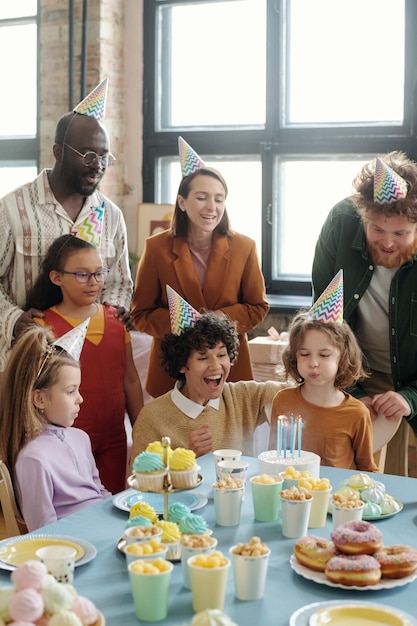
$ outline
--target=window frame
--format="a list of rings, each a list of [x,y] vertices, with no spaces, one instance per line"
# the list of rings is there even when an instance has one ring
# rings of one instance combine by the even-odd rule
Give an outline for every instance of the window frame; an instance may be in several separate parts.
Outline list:
[[[192,145],[198,145],[200,154],[234,154],[239,155],[260,154],[262,168],[262,248],[259,252],[269,300],[273,311],[282,312],[292,312],[311,303],[311,281],[299,279],[272,279],[272,221],[274,178],[274,162],[276,157],[328,158],[338,154],[359,159],[362,154],[378,154],[401,149],[412,159],[417,161],[417,74],[414,61],[417,57],[417,4],[411,0],[405,0],[405,74],[404,97],[404,123],[398,126],[378,125],[338,125],[314,127],[295,124],[285,126],[282,112],[281,99],[283,91],[282,80],[276,80],[277,63],[274,59],[279,59],[280,76],[284,76],[286,56],[281,54],[281,41],[286,41],[287,0],[267,0],[266,71],[266,123],[264,128],[230,129],[186,129],[187,141]],[[176,128],[171,131],[160,131],[156,129],[155,108],[156,65],[155,48],[156,19],[158,7],[164,4],[164,0],[147,0],[144,4],[144,91],[143,109],[144,119],[143,148],[143,202],[155,202],[155,163],[160,156],[177,156],[177,140],[181,130]],[[183,0],[169,0],[169,5],[181,4]],[[389,52],[382,46],[380,51],[382,55]],[[357,70],[369,71],[365,66]]]
[[[5,26],[22,26],[30,24],[35,24],[37,33],[36,35],[37,61],[37,78],[36,82],[37,86],[36,105],[36,134],[33,136],[0,136],[0,165],[7,166],[24,166],[34,163],[39,171],[39,163],[40,141],[39,135],[40,121],[40,91],[39,87],[40,83],[40,0],[37,0],[37,11],[36,15],[28,15],[20,17],[0,19],[0,23]]]

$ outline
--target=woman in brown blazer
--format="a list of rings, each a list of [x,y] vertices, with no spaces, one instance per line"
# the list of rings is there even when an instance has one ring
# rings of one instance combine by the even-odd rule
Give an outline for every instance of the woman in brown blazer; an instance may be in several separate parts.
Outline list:
[[[266,299],[264,279],[261,270],[255,243],[252,239],[231,230],[225,204],[228,190],[226,183],[218,171],[205,166],[201,166],[183,177],[178,192],[173,218],[169,229],[148,238],[138,268],[132,308],[132,320],[136,329],[153,336],[146,383],[147,392],[155,398],[173,388],[176,381],[168,376],[160,364],[160,341],[171,329],[166,286],[169,285],[199,312],[211,310],[219,314],[224,313],[237,323],[240,343],[239,356],[231,370],[228,381],[248,380],[253,378],[246,333],[262,321],[268,312],[269,306]]]

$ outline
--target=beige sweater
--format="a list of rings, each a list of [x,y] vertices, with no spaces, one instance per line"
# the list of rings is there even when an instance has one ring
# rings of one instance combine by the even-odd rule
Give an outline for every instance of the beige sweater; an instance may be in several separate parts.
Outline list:
[[[207,405],[196,419],[188,418],[171,400],[171,391],[155,399],[143,407],[135,423],[133,430],[132,460],[145,449],[148,444],[165,436],[170,436],[172,448],[181,447],[189,448],[189,432],[208,422],[213,440],[213,450],[224,448],[234,448],[242,450],[244,455],[253,455],[253,434],[256,427],[269,419],[268,405],[271,405],[273,397],[283,387],[283,383],[271,382],[240,381],[236,383],[225,383],[218,410]]]

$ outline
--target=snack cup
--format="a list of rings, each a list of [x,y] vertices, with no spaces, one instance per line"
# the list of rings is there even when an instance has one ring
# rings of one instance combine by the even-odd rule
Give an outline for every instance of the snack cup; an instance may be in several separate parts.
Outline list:
[[[190,576],[192,596],[192,604],[194,612],[199,612],[208,609],[216,609],[223,610],[225,598],[228,574],[231,562],[228,558],[225,566],[210,568],[198,566],[193,564],[198,555],[189,558],[187,562],[190,572]]]
[[[308,528],[320,528],[325,526],[328,512],[330,495],[332,490],[330,487],[329,489],[323,490],[316,489],[308,490],[312,497],[311,507],[308,524]]]
[[[209,537],[212,544],[208,546],[194,547],[188,547],[184,545],[180,542],[181,552],[181,562],[183,578],[183,584],[186,589],[191,589],[191,581],[190,572],[188,564],[188,560],[189,558],[198,554],[208,554],[212,552],[216,549],[218,542],[214,537]]]
[[[161,558],[166,559],[167,555],[168,549],[166,545],[159,542],[158,545],[161,549],[157,552],[153,552],[146,554],[138,554],[134,552],[130,552],[130,549],[134,548],[134,544],[130,544],[121,549],[125,553],[127,565],[136,560],[144,559],[145,560],[151,560],[157,558]],[[145,544],[141,543],[140,545],[144,546]]]
[[[229,489],[213,488],[213,493],[216,521],[217,525],[222,526],[235,526],[239,524],[240,520],[241,510],[244,493],[244,486],[234,489]]]
[[[251,486],[255,520],[263,522],[274,521],[278,519],[280,507],[280,498],[279,494],[282,488],[283,483],[283,479],[272,475],[271,478],[275,479],[275,482],[269,484],[257,482],[255,476],[250,479]]]
[[[281,513],[282,533],[284,537],[291,538],[298,538],[307,534],[308,524],[312,501],[312,498],[304,500],[292,500],[284,498],[280,493],[281,503]]]
[[[298,487],[298,478],[292,478],[288,476],[285,476],[285,472],[280,472],[279,475],[283,480],[282,488],[283,490],[287,489],[291,489],[293,486]]]
[[[257,600],[262,598],[264,594],[268,563],[270,553],[269,549],[267,554],[256,556],[245,556],[233,553],[235,546],[229,549],[230,558],[231,558],[235,589],[235,597],[240,600],[247,601]]]
[[[147,543],[151,539],[156,539],[160,541],[162,533],[162,529],[155,526],[136,526],[134,527],[130,527],[125,529],[123,537],[127,545],[133,543]],[[143,536],[140,536],[140,533],[143,533]]]
[[[239,479],[245,484],[248,466],[248,462],[240,460],[224,460],[226,461],[221,461],[217,464],[220,480],[228,476],[234,479]]]
[[[331,506],[333,523],[334,530],[338,526],[346,522],[351,521],[359,521],[362,519],[364,504],[362,501],[358,501],[358,506],[349,508],[345,507],[339,506],[332,502]]]
[[[135,609],[136,619],[150,622],[164,620],[167,616],[169,591],[170,583],[173,567],[172,563],[167,562],[167,570],[159,573],[153,574],[139,573],[134,571],[135,560],[128,565],[128,570]]]
[[[242,451],[234,449],[220,449],[213,452],[213,455],[215,467],[216,481],[220,481],[220,476],[218,466],[218,462],[229,460],[229,461],[236,460],[240,460],[242,455]]]
[[[76,549],[70,546],[62,545],[51,545],[36,549],[36,555],[37,559],[45,564],[48,570],[48,573],[53,575],[56,580],[61,583],[72,583],[74,575],[75,559],[77,553]]]

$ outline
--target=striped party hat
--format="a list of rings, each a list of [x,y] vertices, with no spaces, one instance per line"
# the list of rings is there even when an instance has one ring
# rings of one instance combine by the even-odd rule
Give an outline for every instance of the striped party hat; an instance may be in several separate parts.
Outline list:
[[[178,138],[178,143],[180,160],[182,172],[182,176],[185,177],[193,173],[197,170],[205,166],[205,164],[199,156],[183,138],[180,135]]]
[[[90,243],[96,247],[100,247],[102,236],[103,219],[105,204],[103,200],[102,205],[93,209],[90,214],[86,217],[82,223],[73,226],[71,230],[71,234],[81,239]]]
[[[193,325],[201,316],[194,308],[173,289],[167,284],[167,289],[168,301],[171,325],[171,332],[176,335],[180,335],[184,329]]]
[[[106,77],[103,81],[90,92],[73,110],[74,112],[95,118],[99,121],[103,121],[105,116],[106,101],[107,97],[108,78]]]
[[[63,349],[77,361],[79,361],[87,332],[87,329],[91,318],[89,317],[55,341],[53,345]]]
[[[311,317],[324,323],[333,322],[341,324],[343,320],[343,270],[341,269],[332,280],[322,294],[314,304],[309,312]]]
[[[377,157],[376,162],[374,178],[374,202],[379,205],[389,204],[406,197],[408,188],[407,182],[389,166]]]

